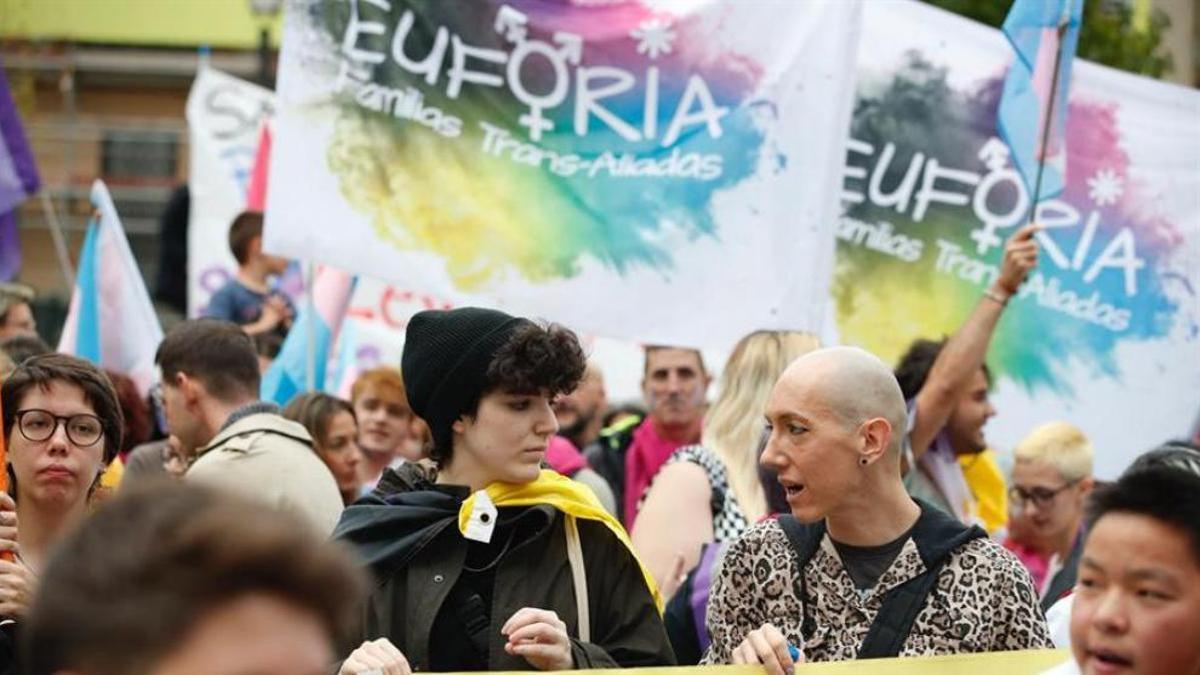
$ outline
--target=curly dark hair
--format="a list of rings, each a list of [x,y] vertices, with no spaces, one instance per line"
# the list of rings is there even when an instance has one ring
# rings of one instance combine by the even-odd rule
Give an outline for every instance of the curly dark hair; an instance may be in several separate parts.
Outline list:
[[[1200,478],[1200,446],[1187,440],[1172,440],[1164,443],[1136,458],[1123,473],[1128,474],[1139,471],[1157,468],[1169,468],[1188,472]]]
[[[914,399],[923,387],[935,361],[948,340],[947,337],[937,341],[926,339],[915,339],[901,358],[894,372],[906,401]],[[987,365],[985,363],[982,367],[989,389],[993,382],[992,375]]]
[[[496,351],[488,365],[484,386],[474,393],[457,413],[458,417],[473,417],[477,414],[481,398],[496,392],[527,394],[544,394],[551,398],[574,390],[582,379],[586,368],[586,357],[575,333],[566,327],[557,324],[541,325],[529,322],[517,327],[503,345]],[[429,457],[443,467],[451,456],[451,435],[447,429],[442,433],[434,430],[433,444],[429,449]]]

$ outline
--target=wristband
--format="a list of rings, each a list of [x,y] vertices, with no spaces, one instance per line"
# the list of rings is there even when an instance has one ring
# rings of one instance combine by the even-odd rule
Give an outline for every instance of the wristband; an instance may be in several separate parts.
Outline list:
[[[1008,301],[1011,296],[1003,296],[990,289],[986,289],[983,293],[983,297],[994,301],[1002,307],[1006,306]]]

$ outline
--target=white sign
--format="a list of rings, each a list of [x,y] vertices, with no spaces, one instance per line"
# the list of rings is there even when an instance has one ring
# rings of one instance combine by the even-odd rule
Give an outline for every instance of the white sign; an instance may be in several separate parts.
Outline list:
[[[189,180],[190,202],[188,241],[188,316],[199,316],[211,297],[236,272],[237,266],[228,244],[228,229],[235,216],[245,208],[247,186],[254,162],[261,124],[273,115],[274,93],[261,87],[203,66],[198,73],[188,98],[186,112],[190,135]]]

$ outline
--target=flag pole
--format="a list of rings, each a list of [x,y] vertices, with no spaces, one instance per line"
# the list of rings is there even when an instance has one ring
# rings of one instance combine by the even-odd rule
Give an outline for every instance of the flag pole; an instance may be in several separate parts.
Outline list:
[[[307,349],[305,375],[306,391],[315,391],[316,361],[316,344],[317,322],[314,294],[315,286],[315,264],[310,260],[307,265],[308,269],[308,285],[306,303],[307,324],[305,328],[308,332],[306,344]]]
[[[1059,82],[1059,76],[1064,45],[1064,37],[1069,26],[1069,16],[1065,8],[1057,29],[1058,36],[1048,103],[1040,141],[1040,148],[1038,154],[1038,167],[1036,175],[1034,192],[1032,198],[1028,223],[1032,224],[1036,219],[1038,201],[1040,201],[1046,150],[1049,142],[1050,130],[1053,118]]]
[[[75,281],[75,271],[70,260],[65,235],[48,192],[44,189],[39,191],[44,214],[49,225],[60,268],[65,280],[68,293],[73,288]]]

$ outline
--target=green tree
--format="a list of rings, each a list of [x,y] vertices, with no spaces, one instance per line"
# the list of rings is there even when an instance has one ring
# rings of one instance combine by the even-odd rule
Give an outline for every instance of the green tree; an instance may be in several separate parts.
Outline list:
[[[1081,58],[1137,74],[1159,78],[1174,68],[1170,55],[1161,53],[1159,49],[1163,33],[1170,25],[1170,18],[1160,10],[1153,10],[1145,26],[1136,27],[1131,4],[1120,0],[1085,0],[1082,26],[1077,54]],[[997,28],[1001,26],[1012,3],[995,0],[922,0],[927,3]]]

